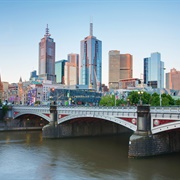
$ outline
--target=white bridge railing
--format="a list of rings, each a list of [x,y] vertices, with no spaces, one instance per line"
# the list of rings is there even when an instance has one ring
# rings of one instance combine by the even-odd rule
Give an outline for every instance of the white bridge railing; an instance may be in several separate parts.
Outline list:
[[[135,112],[137,111],[137,107],[135,106],[117,106],[113,107],[101,106],[57,106],[57,110],[75,110],[92,111],[96,111],[100,110],[107,111],[116,111],[124,112],[122,111],[131,112]],[[151,114],[152,113],[180,113],[180,107],[178,106],[171,106],[169,107],[150,107]],[[12,108],[14,110],[19,110],[28,111],[30,110],[35,111],[39,110],[40,111],[49,111],[50,107],[51,106],[29,106],[17,105],[13,105]]]

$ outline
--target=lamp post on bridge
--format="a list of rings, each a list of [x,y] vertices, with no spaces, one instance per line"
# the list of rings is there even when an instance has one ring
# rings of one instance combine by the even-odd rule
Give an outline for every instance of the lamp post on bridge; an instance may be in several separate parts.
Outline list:
[[[138,94],[140,98],[140,105],[144,104],[143,103],[141,98],[143,94],[143,91],[138,91]]]

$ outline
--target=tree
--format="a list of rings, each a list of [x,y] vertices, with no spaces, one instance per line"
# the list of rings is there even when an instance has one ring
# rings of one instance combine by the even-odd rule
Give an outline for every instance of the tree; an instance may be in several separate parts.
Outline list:
[[[140,99],[140,98],[137,91],[134,91],[130,92],[130,93],[128,97],[129,101],[131,105],[134,104],[138,104],[138,103]]]
[[[122,97],[122,99],[118,99],[116,100],[116,104],[117,106],[126,105],[127,104],[127,100],[126,102]]]
[[[162,106],[169,106],[170,101],[168,97],[163,97],[162,100]]]
[[[180,99],[176,99],[178,100],[175,100],[175,105],[180,105]]]
[[[115,102],[112,100],[116,97],[114,95],[112,96],[108,95],[106,96],[102,96],[99,104],[101,106],[114,106]],[[114,98],[113,99],[113,97],[114,97]]]
[[[3,119],[6,114],[8,110],[8,106],[7,105],[3,105],[2,108],[2,117]]]
[[[160,99],[159,94],[155,93],[154,92],[151,96],[150,103],[151,106],[159,106],[160,104]]]
[[[37,101],[33,104],[39,105],[40,103],[40,101]]]
[[[169,100],[169,105],[175,105],[175,101],[172,97],[172,96],[168,94],[166,95]]]
[[[150,104],[151,95],[149,93],[145,92],[144,91],[141,98],[144,105],[145,104]]]

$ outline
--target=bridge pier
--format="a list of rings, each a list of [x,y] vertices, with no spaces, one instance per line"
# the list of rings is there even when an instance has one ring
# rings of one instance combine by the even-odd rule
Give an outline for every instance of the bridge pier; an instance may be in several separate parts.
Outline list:
[[[43,138],[56,138],[58,133],[57,124],[57,106],[55,104],[51,104],[50,107],[50,119],[51,119],[50,123],[43,127],[42,132]]]
[[[129,146],[128,157],[131,158],[139,158],[164,154],[180,151],[180,131],[175,131],[165,132],[157,134],[152,134],[151,131],[151,123],[150,106],[146,105],[141,105],[137,107],[137,129],[134,133],[130,138],[129,142]]]

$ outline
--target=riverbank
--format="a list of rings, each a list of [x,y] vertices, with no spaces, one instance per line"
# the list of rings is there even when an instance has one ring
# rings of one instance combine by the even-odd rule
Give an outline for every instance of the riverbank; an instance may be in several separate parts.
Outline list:
[[[9,131],[27,131],[38,130],[42,130],[42,127],[0,127],[0,132]]]
[[[20,127],[16,126],[16,124],[7,123],[7,122],[0,120],[0,132],[7,131],[27,131],[38,130],[42,130],[42,127]]]

